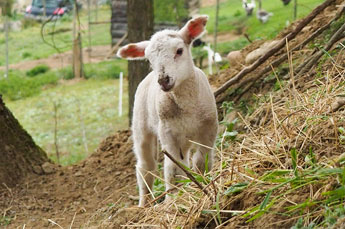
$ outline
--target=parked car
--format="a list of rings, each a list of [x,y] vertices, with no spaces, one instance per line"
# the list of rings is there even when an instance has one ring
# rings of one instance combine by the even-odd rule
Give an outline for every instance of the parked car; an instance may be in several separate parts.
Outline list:
[[[72,0],[45,0],[45,13],[46,17],[51,17],[53,16],[60,17],[72,11],[73,9],[74,1]],[[39,19],[43,18],[44,14],[44,0],[32,0],[32,4],[27,7],[26,9],[25,16],[30,18]],[[78,2],[78,8],[82,7],[81,6]]]

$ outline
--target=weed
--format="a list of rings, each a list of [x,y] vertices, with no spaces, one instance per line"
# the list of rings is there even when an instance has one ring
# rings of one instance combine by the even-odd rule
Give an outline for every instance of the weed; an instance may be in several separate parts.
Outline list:
[[[10,224],[12,220],[13,219],[7,216],[1,216],[0,219],[0,226],[6,226]]]
[[[228,114],[234,110],[234,102],[232,101],[226,101],[222,103],[221,107],[225,113],[226,114]]]
[[[42,86],[52,84],[57,84],[58,78],[55,73],[51,72],[44,73],[39,75],[34,78],[29,78],[25,77],[23,73],[19,71],[10,71],[7,79],[0,79],[0,94],[4,95],[5,98],[9,98],[11,100],[16,100],[32,96],[38,94],[41,90]]]
[[[30,77],[34,77],[40,74],[48,72],[51,69],[46,65],[38,65],[36,66],[30,70],[26,72],[26,75]]]

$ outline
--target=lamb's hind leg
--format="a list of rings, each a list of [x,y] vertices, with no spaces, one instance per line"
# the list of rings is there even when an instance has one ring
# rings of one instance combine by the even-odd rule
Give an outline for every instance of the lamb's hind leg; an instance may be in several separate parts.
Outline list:
[[[136,168],[137,174],[137,178],[139,189],[140,198],[139,203],[139,207],[144,207],[149,197],[150,192],[152,189],[154,180],[154,176],[151,174],[155,172],[156,166],[156,137],[151,134],[145,134],[141,136],[134,136],[134,149],[137,159],[137,164]]]

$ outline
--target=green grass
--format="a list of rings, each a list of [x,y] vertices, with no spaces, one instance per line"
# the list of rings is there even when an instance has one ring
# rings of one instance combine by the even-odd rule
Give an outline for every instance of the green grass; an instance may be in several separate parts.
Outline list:
[[[34,77],[30,77],[26,76],[25,72],[20,71],[16,70],[10,70],[9,75],[7,79],[3,78],[0,78],[0,93],[7,99],[13,100],[17,100],[39,94],[42,88],[50,85],[56,85],[59,79],[56,73],[50,71],[37,75]],[[0,75],[4,75],[1,71]]]
[[[56,160],[54,141],[54,102],[58,106],[57,113],[58,128],[57,135],[59,149],[61,156],[60,163],[63,165],[72,164],[83,159],[96,149],[101,140],[113,133],[117,130],[127,128],[128,124],[127,113],[128,108],[127,101],[127,85],[126,80],[124,86],[123,111],[124,113],[122,117],[118,117],[118,80],[100,80],[90,79],[73,84],[69,83],[57,85],[59,86],[42,91],[39,95],[24,99],[15,101],[6,100],[6,104],[20,122],[23,127],[28,131],[38,145],[42,147],[55,162]],[[83,126],[85,126],[86,140],[88,151],[85,150],[83,139]]]
[[[244,27],[249,36],[252,40],[263,39],[272,39],[285,27],[288,21],[293,23],[293,1],[291,1],[289,5],[285,6],[278,0],[267,0],[262,2],[262,8],[274,14],[267,23],[263,24],[257,20],[255,13],[251,16],[247,17],[240,1],[234,0],[227,0],[227,1],[220,3],[219,13],[218,32],[227,32],[239,30]],[[312,11],[315,7],[323,2],[322,0],[302,0],[298,2],[298,11],[297,17],[302,18]],[[214,5],[210,7],[207,7],[200,10],[200,14],[206,14],[210,16],[207,26],[207,30],[209,34],[213,34],[215,26],[215,15],[216,9]],[[248,43],[244,39],[240,39],[243,41],[225,42],[225,44],[219,44],[218,49],[221,52],[227,52],[233,49],[228,50],[229,46],[236,46],[239,48],[243,48]],[[231,45],[231,44],[236,42],[236,45]],[[258,2],[257,7],[258,9]]]
[[[73,77],[72,67],[67,67],[63,69],[51,71],[47,66],[43,65],[39,65],[27,71],[11,70],[9,72],[9,76],[7,79],[3,78],[0,78],[0,93],[6,98],[12,100],[16,100],[32,96],[39,94],[44,87],[51,86],[58,84],[59,79],[72,79]],[[85,64],[84,67],[85,79],[115,79],[119,77],[120,72],[124,72],[125,76],[127,73],[127,61],[118,59],[120,60],[105,61],[94,64]],[[4,75],[4,73],[0,71],[0,76]]]
[[[9,35],[9,62],[12,64],[27,60],[32,60],[45,58],[57,53],[57,50],[43,42],[40,31],[41,31],[41,24],[35,22],[34,24],[26,28],[19,32],[11,32]],[[72,49],[72,17],[68,15],[55,23],[55,30],[57,32],[54,37],[56,47],[62,52],[64,52]],[[91,26],[91,35],[92,36],[91,43],[92,46],[99,45],[111,45],[111,36],[109,31],[110,23],[93,25]],[[82,11],[80,14],[81,27],[82,31],[82,47],[88,47],[87,16],[86,11]],[[99,8],[98,17],[98,21],[110,21],[110,10],[109,6],[104,6]],[[52,43],[53,36],[49,33],[53,32],[54,24],[51,22],[46,25],[44,34],[47,42]],[[4,53],[5,47],[5,42],[4,33],[0,33],[0,53]],[[4,65],[5,61],[5,55],[0,55],[0,65]],[[91,15],[92,21],[95,21],[95,12],[93,11]]]

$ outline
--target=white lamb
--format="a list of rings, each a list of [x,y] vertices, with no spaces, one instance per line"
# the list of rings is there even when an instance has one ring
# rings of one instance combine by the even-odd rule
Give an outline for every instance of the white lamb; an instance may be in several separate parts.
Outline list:
[[[153,70],[140,84],[136,92],[134,105],[132,131],[133,131],[134,151],[137,158],[137,176],[140,197],[139,206],[145,206],[148,195],[152,189],[156,167],[157,137],[163,149],[170,153],[175,159],[189,167],[189,153],[192,147],[191,140],[209,147],[196,146],[196,151],[193,157],[193,169],[200,172],[204,172],[206,155],[208,154],[208,168],[212,168],[213,160],[213,151],[208,148],[213,146],[216,138],[218,126],[216,103],[206,76],[200,69],[194,66],[190,47],[193,40],[202,35],[209,16],[200,16],[189,21],[180,31],[166,30],[155,33],[150,40],[124,46],[117,52],[119,57],[130,59],[148,59]],[[169,158],[165,157],[164,166],[164,171],[166,190],[171,189],[176,175],[184,175],[183,171],[174,164]]]

